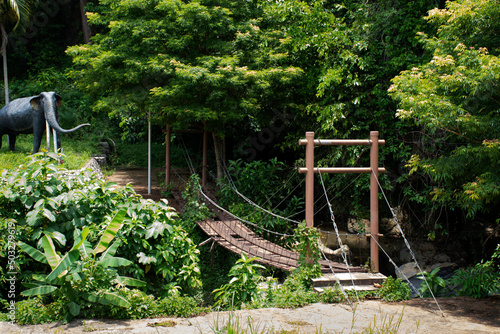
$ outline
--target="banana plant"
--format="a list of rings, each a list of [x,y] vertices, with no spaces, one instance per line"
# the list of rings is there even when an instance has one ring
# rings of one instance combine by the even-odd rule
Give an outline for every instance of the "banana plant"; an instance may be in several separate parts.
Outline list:
[[[52,271],[47,275],[34,275],[33,279],[37,282],[24,284],[29,288],[21,293],[24,296],[30,296],[48,294],[58,294],[67,300],[67,308],[66,321],[79,314],[82,306],[98,303],[105,305],[114,305],[122,307],[131,307],[129,302],[112,289],[114,284],[119,287],[124,286],[144,286],[145,282],[128,277],[119,276],[114,268],[131,264],[132,262],[126,259],[114,256],[120,244],[119,240],[111,243],[115,236],[122,226],[127,210],[123,207],[116,214],[103,233],[97,245],[92,250],[90,243],[86,240],[89,233],[89,227],[84,227],[82,231],[75,232],[74,245],[62,258],[56,251],[51,237],[47,234],[42,237],[43,252],[23,242],[18,243],[20,248],[37,261],[48,264]]]

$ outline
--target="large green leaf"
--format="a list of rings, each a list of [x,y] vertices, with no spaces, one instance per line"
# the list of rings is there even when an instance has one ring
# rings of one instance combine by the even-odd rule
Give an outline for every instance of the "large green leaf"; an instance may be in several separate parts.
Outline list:
[[[77,242],[75,238],[75,243],[73,247],[72,246],[72,250],[77,249],[79,249],[85,241],[88,235],[90,230],[89,229],[87,226],[85,226],[80,236],[81,239]]]
[[[74,302],[69,302],[67,305],[71,314],[74,316],[75,316],[79,315],[81,307],[77,304]]]
[[[79,248],[79,250],[83,257],[85,257],[92,254],[92,246],[90,242],[86,240],[85,240]]]
[[[55,269],[59,263],[60,259],[59,255],[56,253],[54,245],[50,236],[46,235],[45,234],[42,238],[42,243],[46,259],[51,267],[51,269]]]
[[[34,259],[39,262],[48,264],[48,262],[44,254],[35,248],[21,241],[18,244],[21,249],[22,249],[29,255]]]
[[[117,279],[120,283],[128,286],[141,287],[146,286],[146,282],[136,279],[128,277],[119,276]]]
[[[125,217],[127,210],[124,206],[116,214],[104,232],[98,244],[92,253],[95,255],[104,251],[108,248],[109,244],[123,224],[123,221]]]
[[[79,259],[79,250],[75,249],[70,251],[66,254],[64,256],[61,260],[56,268],[54,268],[52,272],[48,275],[46,279],[50,281],[60,276],[60,275],[65,273],[69,267]]]
[[[105,267],[112,267],[127,266],[133,263],[132,262],[132,261],[122,258],[116,257],[108,257],[96,263],[99,265]]]
[[[108,292],[104,292],[102,295],[102,299],[114,305],[124,307],[130,307],[131,305],[127,300],[120,296],[114,293]],[[101,303],[103,302],[101,301],[100,301]]]
[[[44,294],[48,294],[58,289],[58,287],[49,285],[42,285],[44,286],[40,286],[30,289],[26,290],[22,292],[21,291],[21,295],[26,296],[31,296]]]
[[[121,244],[121,242],[120,240],[116,240],[112,245],[108,247],[101,257],[101,260],[103,260],[107,257],[113,257],[116,252],[118,248]]]

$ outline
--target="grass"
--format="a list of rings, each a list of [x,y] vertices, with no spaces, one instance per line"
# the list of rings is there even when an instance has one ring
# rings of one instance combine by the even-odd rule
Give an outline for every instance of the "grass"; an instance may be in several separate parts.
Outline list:
[[[63,135],[61,139],[63,152],[66,157],[64,160],[64,168],[69,170],[82,168],[90,159],[91,155],[99,153],[98,146],[99,140],[96,138],[91,136],[84,139],[83,140],[77,137],[72,137],[68,135]],[[11,152],[8,147],[7,136],[3,137],[2,147],[0,150],[0,170],[6,169],[15,168],[30,161],[31,154],[33,147],[33,135],[20,135],[16,140],[16,152]],[[44,136],[41,145],[41,149],[45,149],[46,141]]]

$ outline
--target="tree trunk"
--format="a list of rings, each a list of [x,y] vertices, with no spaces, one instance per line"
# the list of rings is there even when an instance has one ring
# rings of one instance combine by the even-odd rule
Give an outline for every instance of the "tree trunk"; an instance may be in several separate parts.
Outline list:
[[[3,60],[4,85],[5,91],[5,104],[9,104],[9,97],[8,78],[7,57],[6,51],[8,40],[8,35],[3,24],[4,23],[0,23],[0,26],[2,42],[1,47],[0,47]]]
[[[80,11],[81,15],[82,27],[84,38],[84,42],[89,45],[90,41],[91,33],[90,29],[86,15],[86,12],[87,0],[80,0]]]
[[[224,178],[224,174],[223,170],[226,157],[225,144],[225,138],[222,138],[216,135],[215,132],[212,132],[212,138],[213,136],[215,155],[216,159],[217,171],[217,179],[220,180]]]

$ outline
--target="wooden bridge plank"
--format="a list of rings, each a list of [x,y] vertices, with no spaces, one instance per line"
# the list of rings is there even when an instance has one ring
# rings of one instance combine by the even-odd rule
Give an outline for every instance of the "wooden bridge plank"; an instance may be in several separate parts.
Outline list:
[[[229,250],[239,255],[244,252],[251,257],[257,257],[257,262],[288,271],[292,271],[298,267],[299,254],[291,251],[268,241],[260,237],[239,221],[234,220],[220,221],[206,220],[197,223],[207,235],[213,238],[213,240]],[[348,272],[345,264],[322,260],[320,262],[322,272],[330,272],[332,267],[335,272]],[[349,267],[350,272],[366,272],[366,270],[360,267]]]

